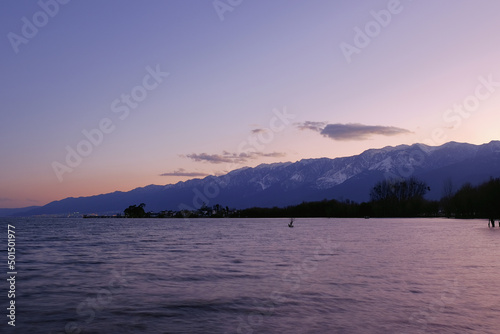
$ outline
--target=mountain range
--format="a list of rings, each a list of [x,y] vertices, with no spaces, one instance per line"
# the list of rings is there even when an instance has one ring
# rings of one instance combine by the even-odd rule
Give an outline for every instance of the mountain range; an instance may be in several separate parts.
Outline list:
[[[315,201],[325,199],[349,200],[357,202],[368,201],[370,189],[380,180],[402,178],[413,176],[428,183],[430,189],[425,198],[437,200],[442,197],[445,183],[453,185],[454,190],[458,190],[464,183],[478,184],[492,177],[500,177],[500,141],[493,141],[486,144],[479,145],[451,142],[438,146],[430,146],[422,144],[404,145],[367,150],[358,155],[348,157],[332,158],[305,159],[295,162],[264,164],[254,167],[244,167],[220,176],[208,176],[202,179],[195,179],[168,185],[151,185],[126,192],[117,192],[86,197],[68,198],[15,214],[25,216],[50,214],[91,213],[106,214],[123,212],[130,204],[146,203],[146,211],[197,209],[204,203],[209,206],[218,204],[232,208],[240,209],[257,206],[264,207],[293,205],[306,201]]]
[[[0,217],[6,217],[16,215],[20,215],[27,212],[41,207],[39,206],[28,206],[30,207],[16,208],[0,208]]]

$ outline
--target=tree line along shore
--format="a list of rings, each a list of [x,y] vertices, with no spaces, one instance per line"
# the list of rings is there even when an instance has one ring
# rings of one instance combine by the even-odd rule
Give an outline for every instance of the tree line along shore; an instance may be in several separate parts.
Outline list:
[[[500,178],[493,178],[477,186],[473,186],[468,182],[455,192],[451,181],[445,181],[443,187],[443,197],[439,200],[428,200],[423,197],[430,189],[426,183],[414,177],[406,179],[392,180],[384,180],[376,183],[370,192],[370,201],[359,203],[348,200],[341,201],[332,199],[312,202],[303,202],[299,204],[282,207],[255,207],[239,210],[216,204],[208,207],[205,203],[197,210],[167,210],[159,212],[146,212],[144,203],[137,205],[131,205],[124,210],[123,214],[112,216],[119,218],[267,218],[290,217],[332,217],[345,218],[390,217],[442,217],[465,218],[483,218],[491,220],[500,220]],[[83,218],[104,217],[111,217],[87,215]]]

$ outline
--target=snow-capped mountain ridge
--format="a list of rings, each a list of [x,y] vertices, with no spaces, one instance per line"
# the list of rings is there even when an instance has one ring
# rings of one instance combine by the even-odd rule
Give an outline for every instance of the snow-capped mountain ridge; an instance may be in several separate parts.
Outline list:
[[[477,145],[451,142],[440,146],[429,146],[421,144],[390,146],[379,149],[371,149],[354,156],[335,158],[304,159],[299,161],[268,164],[262,164],[256,167],[244,167],[219,176],[208,176],[202,179],[194,179],[163,186],[152,185],[127,192],[120,192],[80,198],[70,198],[50,203],[43,207],[32,210],[31,214],[65,213],[78,211],[83,213],[120,211],[132,204],[146,203],[148,210],[156,211],[168,209],[176,210],[182,207],[198,208],[204,201],[207,205],[219,204],[236,208],[244,208],[254,206],[280,206],[296,204],[305,201],[321,200],[326,198],[349,199],[359,202],[369,200],[369,192],[375,183],[385,178],[405,178],[414,176],[426,181],[431,188],[428,198],[437,199],[442,196],[442,187],[445,179],[451,180],[457,189],[465,182],[480,183],[491,177],[500,177],[500,141],[493,141],[487,144]]]

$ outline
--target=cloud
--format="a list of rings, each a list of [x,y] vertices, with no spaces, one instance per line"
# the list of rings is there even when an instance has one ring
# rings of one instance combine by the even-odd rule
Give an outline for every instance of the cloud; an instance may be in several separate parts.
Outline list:
[[[369,139],[369,137],[373,135],[392,136],[403,134],[412,133],[409,130],[391,126],[373,126],[356,123],[340,124],[341,123],[331,124],[327,124],[323,122],[311,122],[307,121],[299,124],[296,127],[302,130],[307,129],[315,131],[326,137],[330,138],[334,140],[342,141],[365,140]]]
[[[264,153],[258,152],[252,152],[251,157],[253,159],[257,158],[258,157],[285,157],[286,155],[285,153],[281,152]]]
[[[199,177],[208,176],[209,174],[198,172],[186,172],[185,169],[181,168],[171,172],[169,172],[160,174],[160,176],[180,176],[195,177]]]
[[[315,131],[319,132],[328,124],[325,122],[317,122],[307,121],[305,122],[296,124],[297,126],[300,130],[304,130],[306,129]]]
[[[366,140],[372,135],[393,136],[408,133],[412,133],[408,130],[391,126],[371,126],[360,124],[352,124],[328,124],[321,132],[321,134],[327,137],[331,138],[335,140]]]
[[[28,202],[35,203],[39,203],[40,201],[35,199],[27,198],[25,198],[25,201]]]
[[[189,158],[197,162],[206,162],[215,164],[226,163],[244,163],[250,160],[259,158],[260,157],[284,157],[286,153],[278,152],[267,153],[259,152],[254,152],[234,153],[223,151],[223,154],[209,154],[205,153],[195,154],[189,154],[181,157]]]
[[[184,156],[197,162],[202,162],[200,161],[208,162],[216,164],[228,162],[232,162],[233,161],[231,157],[228,157],[224,155],[212,154],[202,153],[198,154],[192,153],[194,154],[188,154]]]
[[[268,131],[265,129],[259,128],[257,128],[250,131],[254,134],[266,132]]]
[[[10,202],[14,200],[11,198],[4,197],[0,197],[0,202]]]

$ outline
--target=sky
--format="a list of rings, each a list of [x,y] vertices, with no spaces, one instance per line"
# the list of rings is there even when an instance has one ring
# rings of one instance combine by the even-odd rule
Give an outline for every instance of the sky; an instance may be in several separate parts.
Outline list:
[[[500,44],[495,37],[500,30],[500,2],[493,0],[391,1],[309,0],[172,0],[168,1],[92,0],[7,0],[0,2],[0,109],[0,207],[11,208],[46,204],[54,200],[128,190],[152,184],[168,184],[208,175],[220,175],[245,166],[324,157],[332,158],[359,154],[366,149],[417,143],[438,145],[451,141],[481,144],[500,139]]]

